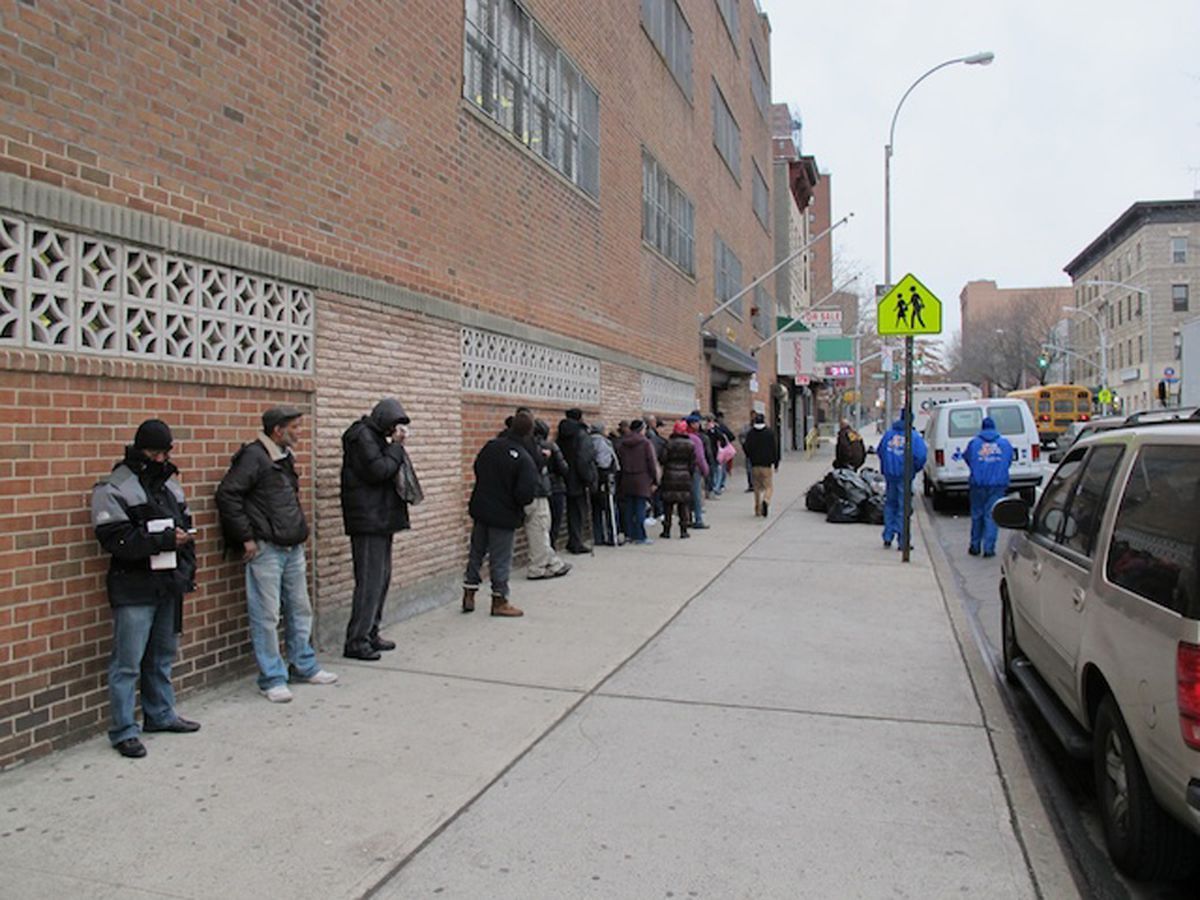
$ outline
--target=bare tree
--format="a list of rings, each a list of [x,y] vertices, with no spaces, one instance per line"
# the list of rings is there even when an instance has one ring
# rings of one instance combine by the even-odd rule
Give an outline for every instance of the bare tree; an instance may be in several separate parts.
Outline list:
[[[1039,358],[1051,363],[1054,352],[1045,350],[1044,345],[1050,342],[1051,332],[1060,317],[1055,294],[1045,291],[1032,290],[1021,294],[1001,308],[989,312],[972,321],[970,331],[961,337],[958,353],[957,368],[968,381],[988,382],[1005,392],[1019,389],[1031,383],[1044,383],[1047,366],[1039,366]]]

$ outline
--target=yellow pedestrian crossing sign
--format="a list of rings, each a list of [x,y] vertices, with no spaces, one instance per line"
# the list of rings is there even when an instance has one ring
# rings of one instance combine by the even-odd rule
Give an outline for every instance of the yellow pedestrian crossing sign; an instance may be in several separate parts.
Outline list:
[[[910,273],[904,276],[877,304],[877,334],[895,336],[938,334],[942,333],[942,305],[940,300]]]

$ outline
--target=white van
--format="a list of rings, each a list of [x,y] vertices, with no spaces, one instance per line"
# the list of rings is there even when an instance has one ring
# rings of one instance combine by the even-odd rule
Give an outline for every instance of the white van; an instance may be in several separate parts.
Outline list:
[[[912,386],[912,406],[915,411],[914,429],[924,434],[928,425],[930,411],[933,407],[958,400],[972,400],[982,398],[982,391],[978,386],[968,383],[919,383]]]
[[[968,444],[980,431],[983,418],[990,417],[995,421],[997,431],[1013,445],[1014,457],[1010,470],[1010,490],[1019,491],[1030,505],[1034,502],[1036,490],[1046,476],[1048,468],[1041,458],[1041,447],[1036,423],[1027,404],[1021,400],[1002,398],[955,401],[933,407],[925,433],[928,455],[923,477],[925,495],[932,497],[935,510],[943,509],[948,494],[966,494],[969,486],[969,471],[963,456]]]

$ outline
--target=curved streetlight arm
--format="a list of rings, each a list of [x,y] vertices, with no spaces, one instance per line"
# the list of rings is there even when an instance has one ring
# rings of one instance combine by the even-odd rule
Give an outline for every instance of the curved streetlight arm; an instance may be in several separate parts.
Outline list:
[[[1102,279],[1089,279],[1078,283],[1085,286],[1094,286],[1112,289],[1124,289],[1138,294],[1146,299],[1146,375],[1145,379],[1150,397],[1156,396],[1155,384],[1156,380],[1156,371],[1154,361],[1153,298],[1150,290],[1119,281]]]

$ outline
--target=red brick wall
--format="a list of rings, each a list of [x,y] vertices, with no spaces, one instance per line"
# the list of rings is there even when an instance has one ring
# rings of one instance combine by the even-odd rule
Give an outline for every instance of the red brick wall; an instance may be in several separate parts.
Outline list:
[[[221,560],[214,492],[234,450],[260,430],[259,417],[264,407],[283,402],[309,407],[307,392],[263,387],[267,379],[221,373],[228,385],[203,384],[195,380],[201,373],[173,367],[93,362],[76,365],[36,353],[0,353],[0,765],[39,755],[99,730],[108,719],[106,672],[111,634],[110,615],[103,582],[108,562],[90,530],[90,489],[121,457],[140,421],[159,416],[171,424],[175,437],[174,461],[198,527],[198,592],[187,596],[180,659],[174,671],[174,684],[181,694],[247,668],[249,648],[241,565]],[[312,484],[308,455],[302,446],[299,459],[307,486]]]

